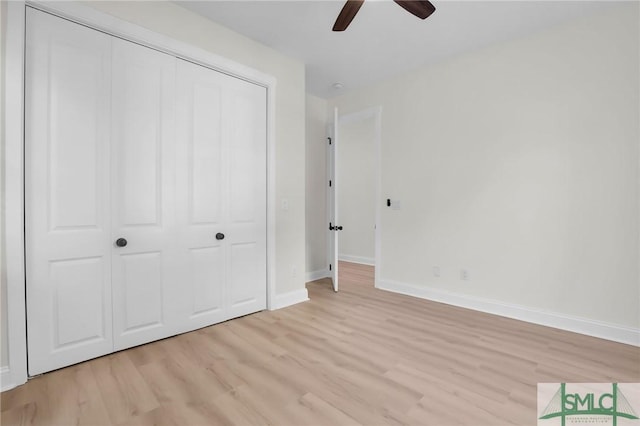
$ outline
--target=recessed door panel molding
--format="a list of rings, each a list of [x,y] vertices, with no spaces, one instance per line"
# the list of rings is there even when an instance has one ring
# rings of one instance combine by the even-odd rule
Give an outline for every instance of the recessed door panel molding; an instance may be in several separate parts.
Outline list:
[[[127,41],[113,39],[113,65],[112,150],[114,155],[113,172],[115,199],[114,220],[119,227],[163,226],[164,213],[172,199],[164,199],[172,196],[167,186],[174,184],[171,180],[173,151],[173,115],[175,72],[175,58]]]
[[[29,374],[37,374],[107,353],[112,352],[111,249],[107,242],[110,236],[109,209],[109,129],[111,70],[111,38],[106,35],[28,8],[25,74],[25,205],[26,280],[28,328]]]
[[[104,280],[103,257],[84,258],[50,262],[50,270],[49,281],[54,290],[55,295],[53,308],[54,320],[51,324],[54,329],[54,341],[53,350],[58,351],[73,345],[80,345],[92,341],[104,341],[107,337],[105,332],[106,324],[106,314],[103,299],[109,283]]]
[[[192,298],[191,318],[206,315],[217,315],[221,317],[224,312],[225,284],[226,280],[225,261],[225,251],[220,245],[202,248],[194,248],[189,250],[190,258],[189,266],[191,271],[192,276],[190,277]]]
[[[177,321],[170,306],[174,303],[179,292],[179,273],[174,254],[176,233],[175,224],[175,152],[174,106],[175,100],[175,58],[124,40],[113,39],[113,89],[111,149],[114,160],[111,171],[112,187],[112,242],[122,238],[128,243],[121,247],[114,245],[113,272],[114,346],[117,350],[175,334],[172,325]]]
[[[208,81],[204,78],[186,88],[187,101],[192,115],[187,143],[189,148],[188,157],[190,173],[189,188],[190,186],[189,198],[190,220],[192,224],[210,224],[221,223],[220,215],[222,202],[221,173],[223,166],[221,144],[221,86],[215,81]],[[209,74],[204,70],[197,70]]]
[[[257,292],[257,287],[261,285],[261,277],[265,276],[264,264],[260,260],[260,249],[258,244],[254,242],[232,243],[229,248],[230,253],[229,266],[230,271],[229,276],[230,287],[229,304],[231,308],[243,308],[257,303],[261,293]]]
[[[228,148],[229,170],[229,221],[236,223],[256,223],[260,224],[264,222],[266,199],[266,141],[265,137],[267,120],[266,113],[266,88],[235,81],[226,88],[227,92],[226,97],[227,102],[223,111]]]
[[[256,121],[257,115],[250,98],[251,93],[247,93],[243,90],[233,90],[228,98],[229,102],[225,112],[225,120],[228,126],[227,133],[229,144],[229,176],[230,194],[230,203],[229,220],[236,222],[254,222],[256,212],[255,205],[260,203],[260,199],[255,200],[257,183],[254,176],[261,147],[254,131],[250,126]]]
[[[121,257],[124,269],[123,277],[124,299],[123,334],[129,333],[139,329],[162,325],[163,311],[163,294],[162,257],[160,252],[153,253],[143,253],[123,255]]]
[[[114,67],[119,69],[114,75],[115,94],[119,97],[113,101],[123,107],[114,113],[118,118],[113,138],[116,139],[120,148],[114,163],[118,165],[119,188],[122,226],[148,225],[161,226],[162,185],[161,178],[162,173],[160,160],[163,156],[161,128],[162,112],[159,108],[162,100],[162,68],[158,69],[152,65],[154,61],[147,67],[131,63],[131,57],[121,58],[119,54],[125,48],[118,46],[115,50]]]
[[[51,42],[49,59],[50,75],[49,90],[50,114],[47,125],[49,137],[48,164],[50,191],[50,229],[55,230],[75,229],[100,226],[102,219],[97,190],[102,182],[98,156],[100,148],[95,145],[100,138],[98,123],[100,119],[96,114],[96,108],[91,106],[92,101],[100,99],[103,70],[103,55],[92,54],[86,47],[54,38]],[[70,93],[83,98],[78,101],[69,102]]]

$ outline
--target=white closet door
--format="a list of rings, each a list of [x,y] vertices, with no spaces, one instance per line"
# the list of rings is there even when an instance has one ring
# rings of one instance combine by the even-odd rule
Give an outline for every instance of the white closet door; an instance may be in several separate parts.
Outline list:
[[[109,186],[109,128],[111,71],[110,56],[111,38],[103,34],[32,9],[27,7],[25,119],[28,124],[25,129],[25,156],[26,250],[29,374],[34,375],[108,353],[113,349],[112,336]]]
[[[175,334],[179,280],[175,252],[175,167],[173,110],[175,85],[175,58],[121,39],[113,39],[112,126],[112,228],[111,241],[113,245],[113,299],[114,349],[119,350]],[[126,239],[126,246],[118,246],[118,239]]]
[[[123,349],[265,309],[266,299],[266,89],[256,85],[29,8],[27,18],[25,159],[26,238],[29,374],[34,375]]]
[[[177,173],[178,198],[176,203],[179,228],[180,263],[184,266],[182,303],[184,320],[183,329],[194,329],[266,308],[266,89],[185,61],[178,60],[177,81],[176,127],[178,136]]]
[[[228,203],[226,211],[227,253],[227,295],[228,317],[233,318],[255,312],[266,308],[266,147],[267,122],[266,109],[266,88],[229,77],[225,86],[222,118],[227,154],[228,170],[225,191],[228,195]]]
[[[225,306],[226,260],[226,241],[216,239],[216,233],[224,233],[224,207],[227,203],[227,195],[224,189],[224,177],[228,170],[223,143],[222,126],[222,99],[223,75],[204,68],[178,59],[177,64],[177,102],[176,106],[177,152],[177,187],[181,188],[176,204],[179,229],[179,242],[181,263],[184,267],[183,290],[181,301],[184,330],[201,327],[227,319]]]

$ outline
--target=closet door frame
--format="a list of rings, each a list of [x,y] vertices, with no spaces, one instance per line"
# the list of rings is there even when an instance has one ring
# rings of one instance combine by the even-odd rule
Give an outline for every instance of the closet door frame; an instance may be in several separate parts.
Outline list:
[[[28,380],[27,360],[25,288],[24,183],[24,93],[25,17],[26,7],[31,7],[112,35],[215,70],[266,88],[267,94],[267,132],[266,139],[267,167],[267,251],[267,310],[275,309],[275,214],[276,210],[275,193],[275,105],[276,81],[274,77],[231,60],[114,17],[78,3],[50,2],[16,0],[3,3],[6,41],[5,54],[5,106],[4,110],[5,130],[5,160],[6,168],[4,177],[5,203],[4,231],[6,240],[5,248],[7,289],[7,308],[9,367],[0,370],[2,392],[24,383]]]

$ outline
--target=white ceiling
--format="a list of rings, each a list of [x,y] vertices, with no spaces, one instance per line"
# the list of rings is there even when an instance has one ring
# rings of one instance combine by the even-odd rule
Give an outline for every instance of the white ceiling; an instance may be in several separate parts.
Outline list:
[[[345,32],[332,32],[331,28],[344,3],[338,0],[312,1],[297,0],[279,1],[264,0],[252,1],[178,1],[179,5],[306,63],[306,84],[308,93],[325,98],[336,96],[350,90],[368,85],[426,64],[434,63],[447,57],[495,43],[516,38],[570,20],[595,13],[603,8],[615,5],[616,1],[473,1],[431,0],[437,11],[424,21],[415,17],[390,0],[367,0],[349,27]],[[339,91],[331,87],[338,81],[344,86]]]

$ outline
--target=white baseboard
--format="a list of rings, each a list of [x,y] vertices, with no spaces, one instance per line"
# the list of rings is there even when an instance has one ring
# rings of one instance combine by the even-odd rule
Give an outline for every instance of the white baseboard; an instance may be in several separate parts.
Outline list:
[[[342,261],[361,264],[373,266],[375,265],[375,260],[376,259],[367,257],[351,255],[343,254],[339,254],[338,257],[339,260]]]
[[[309,272],[307,272],[305,278],[306,278],[306,282],[309,282],[328,277],[330,276],[329,271],[326,267],[325,269]]]
[[[309,300],[308,295],[307,288],[302,289],[278,295],[275,296],[270,310],[275,310],[279,309],[299,303],[304,302]]]
[[[11,389],[16,386],[12,379],[11,374],[10,368],[7,366],[0,367],[0,393]]]
[[[640,347],[640,329],[622,326],[564,314],[486,299],[425,287],[381,279],[376,288],[384,290],[461,307],[532,323],[564,330]]]

